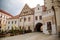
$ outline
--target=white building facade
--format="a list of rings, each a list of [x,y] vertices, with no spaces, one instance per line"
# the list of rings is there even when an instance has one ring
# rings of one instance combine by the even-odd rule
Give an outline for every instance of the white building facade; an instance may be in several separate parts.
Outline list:
[[[8,18],[12,18],[13,16],[10,14],[2,10],[0,10],[0,28],[1,30],[5,30],[6,25],[7,21]]]
[[[14,25],[14,27],[18,27],[18,28],[21,27],[21,28],[24,27],[25,29],[28,30],[28,27],[30,27],[31,30],[33,31],[41,32],[46,34],[49,34],[49,29],[51,31],[51,34],[56,34],[55,19],[54,19],[54,13],[52,9],[46,10],[46,7],[45,6],[41,6],[39,4],[35,8],[31,8],[26,4],[19,15],[19,14],[18,17],[17,16],[9,19],[7,19],[7,28],[11,29],[13,26]],[[14,21],[12,22],[12,21]],[[12,24],[13,23],[13,24]]]

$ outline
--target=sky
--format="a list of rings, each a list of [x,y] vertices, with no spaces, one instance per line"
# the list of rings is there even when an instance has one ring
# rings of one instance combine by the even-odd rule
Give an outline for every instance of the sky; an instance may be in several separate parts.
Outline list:
[[[36,7],[37,3],[38,4],[42,5],[40,6],[44,5],[44,1],[42,0],[0,0],[0,9],[4,10],[11,14],[15,16],[19,14],[23,8],[25,4],[26,4],[30,5],[28,6],[32,8]]]

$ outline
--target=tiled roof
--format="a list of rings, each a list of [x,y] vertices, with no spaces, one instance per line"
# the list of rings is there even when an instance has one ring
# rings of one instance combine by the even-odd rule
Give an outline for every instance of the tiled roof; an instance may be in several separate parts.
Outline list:
[[[11,14],[5,11],[0,9],[0,13],[1,11],[2,13],[10,16],[13,17]]]
[[[6,19],[8,20],[15,19],[16,19],[20,18],[15,16],[11,18]]]
[[[45,12],[47,8],[44,4],[42,7],[42,11]]]

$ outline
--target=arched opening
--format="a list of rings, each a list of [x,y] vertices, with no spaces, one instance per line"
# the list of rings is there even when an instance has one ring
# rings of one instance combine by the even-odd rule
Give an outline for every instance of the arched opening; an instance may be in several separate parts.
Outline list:
[[[38,32],[42,32],[41,28],[43,24],[41,23],[37,23],[35,27],[35,31]]]

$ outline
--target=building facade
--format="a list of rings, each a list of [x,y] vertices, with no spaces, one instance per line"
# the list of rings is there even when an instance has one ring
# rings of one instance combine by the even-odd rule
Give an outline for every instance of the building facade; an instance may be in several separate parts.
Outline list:
[[[23,28],[24,27],[27,31],[29,26],[31,30],[34,31],[43,32],[41,33],[49,34],[49,31],[51,31],[51,34],[56,34],[55,20],[54,15],[54,11],[51,9],[47,10],[45,6],[40,6],[39,4],[34,8],[30,8],[26,3],[20,14],[14,17],[7,19],[7,24],[6,28],[10,30],[13,26],[15,29],[15,27],[19,28],[19,27]]]
[[[46,7],[44,6],[40,6],[38,4],[36,8],[35,9],[34,17],[35,15],[34,19],[35,17],[34,21],[35,19],[35,27],[38,27],[38,23],[39,24],[43,24],[41,25],[43,26],[39,25],[42,27],[40,27],[40,31],[41,31],[46,34],[49,34],[48,29],[51,29],[52,34],[56,34],[56,29],[55,24],[54,13],[52,9],[46,10]],[[37,29],[38,31],[39,28]]]
[[[2,10],[0,10],[0,29],[4,29],[4,31],[6,26],[7,20],[7,19],[13,17],[13,16],[6,12]]]
[[[44,0],[44,3],[47,8],[47,10],[52,9],[54,10],[55,21],[57,33],[60,32],[60,17],[59,19],[60,15],[60,0]]]
[[[8,19],[7,18],[6,29],[7,30],[11,30],[13,27],[14,30],[20,28],[18,27],[19,21],[18,17],[13,17]]]

